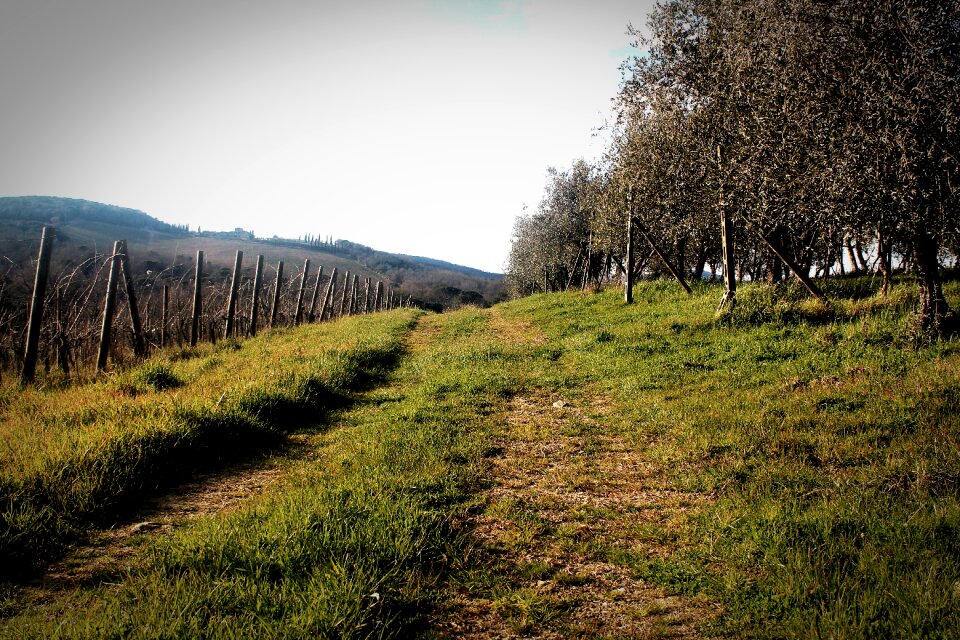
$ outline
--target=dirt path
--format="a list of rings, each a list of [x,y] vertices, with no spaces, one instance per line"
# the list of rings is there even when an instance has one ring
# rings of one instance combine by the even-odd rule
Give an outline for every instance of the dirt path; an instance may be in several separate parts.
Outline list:
[[[13,600],[15,605],[8,604],[6,614],[53,602],[70,591],[83,587],[117,582],[136,559],[138,548],[146,537],[164,534],[196,518],[233,510],[284,477],[284,469],[277,457],[265,457],[232,465],[228,470],[198,473],[190,480],[166,490],[163,494],[146,499],[141,508],[124,516],[112,527],[91,532],[85,541],[76,545],[60,560],[50,565],[36,578],[24,584],[9,585],[8,600]],[[288,452],[294,456],[309,455],[303,448],[295,445]]]
[[[458,571],[451,582],[452,598],[435,617],[434,626],[450,638],[701,638],[697,625],[719,614],[707,601],[667,595],[660,589],[635,578],[622,557],[655,557],[669,550],[669,530],[683,525],[684,517],[707,497],[669,490],[663,471],[643,457],[642,450],[591,417],[608,413],[610,404],[605,398],[590,398],[590,406],[577,407],[546,392],[536,391],[513,399],[503,415],[498,454],[489,461],[489,485],[483,496],[484,507],[461,524],[472,533],[476,546],[470,564],[483,568]],[[528,326],[507,328],[504,318],[496,317],[492,323],[503,336],[537,338]]]

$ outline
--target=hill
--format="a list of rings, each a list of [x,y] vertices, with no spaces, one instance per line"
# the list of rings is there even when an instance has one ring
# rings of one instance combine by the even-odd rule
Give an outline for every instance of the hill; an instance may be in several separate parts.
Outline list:
[[[0,256],[7,258],[7,265],[24,268],[35,258],[42,226],[49,225],[56,229],[57,236],[54,254],[54,273],[69,269],[95,254],[110,253],[114,240],[127,239],[135,273],[141,274],[169,269],[191,269],[197,250],[203,250],[209,273],[227,277],[232,268],[236,251],[244,251],[244,277],[251,277],[256,255],[263,255],[268,265],[284,260],[286,273],[298,273],[305,259],[310,259],[312,271],[322,264],[327,274],[335,267],[341,275],[346,271],[385,282],[421,306],[438,311],[466,304],[488,305],[505,297],[502,276],[445,262],[385,253],[343,239],[331,244],[279,238],[257,238],[241,229],[226,232],[190,231],[184,226],[165,223],[141,211],[82,200],[44,196],[0,197]],[[30,273],[21,273],[7,279],[30,281]]]

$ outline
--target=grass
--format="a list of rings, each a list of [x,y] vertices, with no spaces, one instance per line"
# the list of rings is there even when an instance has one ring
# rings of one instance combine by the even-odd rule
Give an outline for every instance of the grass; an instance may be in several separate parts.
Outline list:
[[[262,343],[223,346],[150,365],[92,389],[0,398],[7,412],[18,406],[24,434],[5,446],[4,478],[26,477],[62,451],[85,451],[103,423],[116,435],[160,406],[199,407],[192,415],[244,415],[269,434],[315,410],[303,399],[361,386],[363,370],[397,368],[380,384],[327,417],[328,426],[302,432],[316,455],[288,463],[286,482],[234,513],[204,518],[145,543],[139,559],[108,584],[93,582],[57,602],[7,618],[3,631],[8,637],[300,637],[391,637],[435,634],[428,623],[467,593],[518,633],[554,632],[599,637],[575,612],[580,603],[570,590],[606,587],[591,574],[560,570],[537,551],[609,565],[677,596],[623,607],[657,634],[669,635],[687,600],[716,603],[718,615],[701,619],[700,631],[732,638],[950,638],[960,625],[960,341],[923,342],[911,339],[912,285],[899,282],[888,299],[873,294],[872,283],[853,279],[830,284],[831,305],[810,302],[788,287],[743,286],[736,310],[717,318],[718,287],[704,283],[688,297],[669,282],[640,284],[629,308],[616,292],[536,295],[494,308],[422,317],[405,344],[412,316],[397,313],[321,328],[273,334]],[[490,460],[522,443],[570,445],[518,459],[514,470],[571,492],[620,491],[653,495],[648,503],[626,511],[615,502],[566,511],[562,496],[528,490],[522,498],[489,498],[495,470]],[[508,524],[497,539],[480,539],[468,524],[480,517]],[[547,403],[519,427],[506,424],[524,397]],[[45,397],[65,407],[48,426],[42,419]],[[603,466],[626,456],[638,463],[632,475]],[[945,288],[952,305],[960,303],[960,286],[953,281]],[[547,420],[550,401],[560,398],[559,419]],[[262,372],[240,373],[240,363],[253,361]]]
[[[0,398],[4,418],[0,431],[0,561],[7,575],[29,570],[58,555],[67,543],[156,487],[182,479],[198,468],[215,466],[260,448],[280,445],[286,432],[317,419],[322,412],[343,403],[345,395],[396,366],[402,346],[401,340],[413,321],[412,313],[396,313],[329,325],[315,325],[300,331],[276,331],[242,343],[229,341],[191,351],[175,352],[97,383],[64,390],[40,390],[5,387]]]
[[[318,429],[309,436],[319,455],[307,461],[289,462],[287,482],[233,514],[203,519],[149,545],[119,590],[94,583],[52,608],[27,611],[9,621],[5,631],[10,637],[54,637],[149,636],[158,630],[171,637],[376,637],[414,631],[431,605],[441,568],[461,551],[462,538],[452,530],[452,515],[468,508],[483,452],[484,416],[518,384],[510,349],[491,354],[486,318],[478,311],[464,311],[438,322],[426,318],[428,346],[414,346],[388,384],[330,417],[332,429]]]
[[[542,382],[567,394],[610,395],[617,409],[601,421],[607,428],[647,448],[646,456],[663,466],[674,489],[712,496],[667,544],[671,553],[657,558],[608,550],[606,556],[632,568],[637,576],[684,594],[706,594],[721,601],[727,610],[715,630],[739,637],[950,637],[960,626],[960,505],[957,500],[960,481],[960,344],[955,340],[919,346],[904,338],[912,321],[909,285],[899,285],[887,302],[871,296],[839,302],[826,311],[782,289],[744,287],[739,308],[728,317],[715,318],[716,289],[704,286],[688,299],[661,282],[640,287],[636,309],[613,304],[612,294],[578,297],[538,296],[505,306],[504,311],[534,322],[545,332],[562,365]],[[952,282],[947,294],[956,305],[959,287]]]

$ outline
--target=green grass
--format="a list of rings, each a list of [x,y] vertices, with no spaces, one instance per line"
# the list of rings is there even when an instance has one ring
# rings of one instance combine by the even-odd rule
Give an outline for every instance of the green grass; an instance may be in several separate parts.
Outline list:
[[[454,515],[468,508],[486,441],[484,415],[517,387],[519,375],[511,349],[499,349],[492,356],[486,318],[479,311],[469,310],[448,316],[428,349],[409,354],[386,386],[371,392],[355,405],[332,416],[333,429],[316,431],[312,437],[319,455],[307,461],[289,463],[287,482],[237,513],[204,519],[150,545],[119,591],[93,584],[51,609],[28,611],[9,621],[5,630],[10,637],[151,637],[160,630],[168,637],[377,637],[413,631],[430,608],[442,567],[461,553],[462,539],[450,525]]]
[[[0,561],[7,575],[34,568],[56,556],[67,542],[157,487],[187,477],[194,469],[215,466],[260,449],[281,444],[285,433],[317,420],[322,412],[343,403],[346,394],[393,369],[400,356],[403,338],[415,316],[408,312],[380,315],[349,322],[313,326],[297,331],[276,331],[243,343],[225,342],[191,351],[174,352],[100,382],[65,390],[3,389],[0,455]]]
[[[719,603],[722,613],[705,630],[732,638],[950,638],[960,627],[960,343],[955,338],[931,344],[911,339],[913,286],[900,282],[888,299],[873,295],[872,283],[852,279],[831,285],[832,304],[812,303],[789,287],[744,286],[737,310],[717,318],[718,286],[702,284],[687,297],[672,282],[643,283],[629,308],[616,292],[537,295],[494,308],[422,317],[409,352],[399,348],[412,316],[398,314],[265,336],[264,342],[222,346],[151,364],[92,389],[0,398],[7,413],[15,407],[25,416],[4,451],[4,478],[27,477],[63,451],[85,451],[103,423],[116,438],[167,405],[196,416],[244,416],[268,434],[312,412],[311,395],[364,386],[362,372],[394,358],[388,379],[327,417],[328,427],[305,431],[316,455],[288,463],[286,482],[234,513],[204,518],[145,544],[138,560],[105,583],[94,581],[59,601],[5,620],[7,637],[404,637],[424,632],[424,616],[457,590],[480,595],[517,633],[568,629],[570,604],[532,591],[529,583],[556,578],[555,569],[538,560],[505,567],[478,550],[463,516],[484,509],[516,525],[507,546],[552,545],[615,564],[674,593]],[[570,527],[538,520],[539,504],[483,501],[494,440],[503,436],[508,399],[522,393],[562,398],[587,413],[563,423],[563,436],[580,438],[587,450],[593,437],[615,438],[657,471],[656,488],[674,495],[698,497],[659,526],[636,524],[632,548],[573,536]],[[65,407],[49,425],[37,419],[49,398]],[[585,511],[571,516],[602,524],[618,514]],[[960,304],[960,286],[946,286],[951,304]],[[510,336],[497,319],[528,329]],[[252,360],[259,371],[240,371]]]
[[[912,309],[909,285],[899,285],[887,301],[871,295],[834,303],[828,310],[789,291],[756,285],[742,288],[740,307],[727,317],[713,316],[719,290],[705,286],[686,298],[667,282],[640,286],[634,309],[615,304],[612,293],[589,296],[537,296],[504,306],[505,312],[534,321],[545,333],[561,367],[545,372],[544,383],[569,395],[579,393],[611,395],[618,409],[603,419],[607,427],[649,448],[647,455],[662,464],[674,488],[714,497],[684,526],[669,555],[656,559],[611,551],[605,555],[633,568],[638,576],[687,595],[703,593],[722,602],[727,610],[715,630],[739,637],[951,637],[960,624],[960,346],[956,340],[921,346],[908,340]],[[947,295],[957,305],[958,284],[951,283]]]

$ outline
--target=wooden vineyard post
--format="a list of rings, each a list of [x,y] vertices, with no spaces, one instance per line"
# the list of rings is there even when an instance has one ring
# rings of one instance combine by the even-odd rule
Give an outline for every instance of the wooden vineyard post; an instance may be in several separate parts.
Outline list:
[[[364,294],[363,313],[365,314],[369,312],[370,299],[371,279],[366,277],[365,281]]]
[[[349,299],[347,303],[346,315],[352,316],[354,311],[355,306],[357,274],[353,274],[350,280],[347,284],[349,291]],[[347,295],[346,290],[344,295]]]
[[[322,322],[327,311],[328,305],[330,306],[330,313],[328,317],[333,317],[333,302],[336,291],[336,282],[337,270],[335,267],[331,273],[331,274],[322,303],[320,313],[320,321]]]
[[[349,271],[345,271],[344,282],[343,294],[341,298],[340,308],[339,310],[338,317],[343,317],[345,312],[348,293],[350,286],[350,275]]]
[[[318,271],[308,314],[308,322],[310,323],[314,322],[316,309],[323,271],[323,265],[320,265]]]
[[[127,299],[132,328],[134,336],[134,352],[137,357],[143,357],[146,353],[146,342],[144,336],[136,298],[132,274],[132,268],[129,259],[129,254],[126,240],[120,240],[121,245],[120,260],[120,266],[125,288],[125,294]]]
[[[276,281],[273,299],[271,307],[269,327],[274,328],[278,312],[278,311],[282,281],[283,265],[283,261],[281,259],[278,263]]]
[[[349,295],[349,299],[347,303],[347,308],[346,312],[348,316],[352,316],[354,312],[356,304],[357,275],[354,274],[348,283]]]
[[[351,298],[351,315],[355,313],[359,313],[359,276],[355,272],[353,279],[353,286]]]
[[[381,311],[382,298],[383,292],[383,285],[382,281],[378,281],[376,288],[375,295],[373,303],[373,311],[377,312]]]
[[[293,325],[297,326],[301,323],[302,319],[303,303],[307,279],[309,274],[310,260],[306,258],[304,265],[300,284],[296,304]]]
[[[196,262],[195,286],[192,313],[190,342],[190,346],[193,347],[197,345],[201,328],[200,323],[200,317],[202,310],[202,288],[203,266],[204,255],[202,250],[198,250]]]
[[[259,302],[259,298],[262,285],[262,275],[264,258],[263,255],[258,255],[253,288],[251,309],[250,318],[250,323],[248,331],[250,336],[255,336],[257,329]]]
[[[160,335],[160,346],[164,347],[167,339],[166,332],[168,324],[169,314],[169,285],[163,285],[162,298],[161,320]]]
[[[236,254],[230,289],[226,314],[226,324],[224,334],[225,339],[233,336],[234,332],[234,320],[236,304],[240,281],[240,275],[242,264],[243,252],[239,249]]]
[[[105,368],[108,356],[113,314],[115,306],[117,283],[119,275],[120,263],[119,256],[122,248],[121,241],[115,241],[108,279],[106,296],[97,358],[96,371],[101,371]]]
[[[44,226],[42,230],[33,294],[31,302],[23,367],[21,374],[21,384],[27,384],[33,382],[39,349],[39,338],[44,306],[52,246],[55,233],[53,228]]]
[[[628,211],[627,222],[627,250],[626,263],[625,304],[633,304],[633,282],[634,260],[634,253],[635,249],[633,239],[633,218],[632,211]]]

